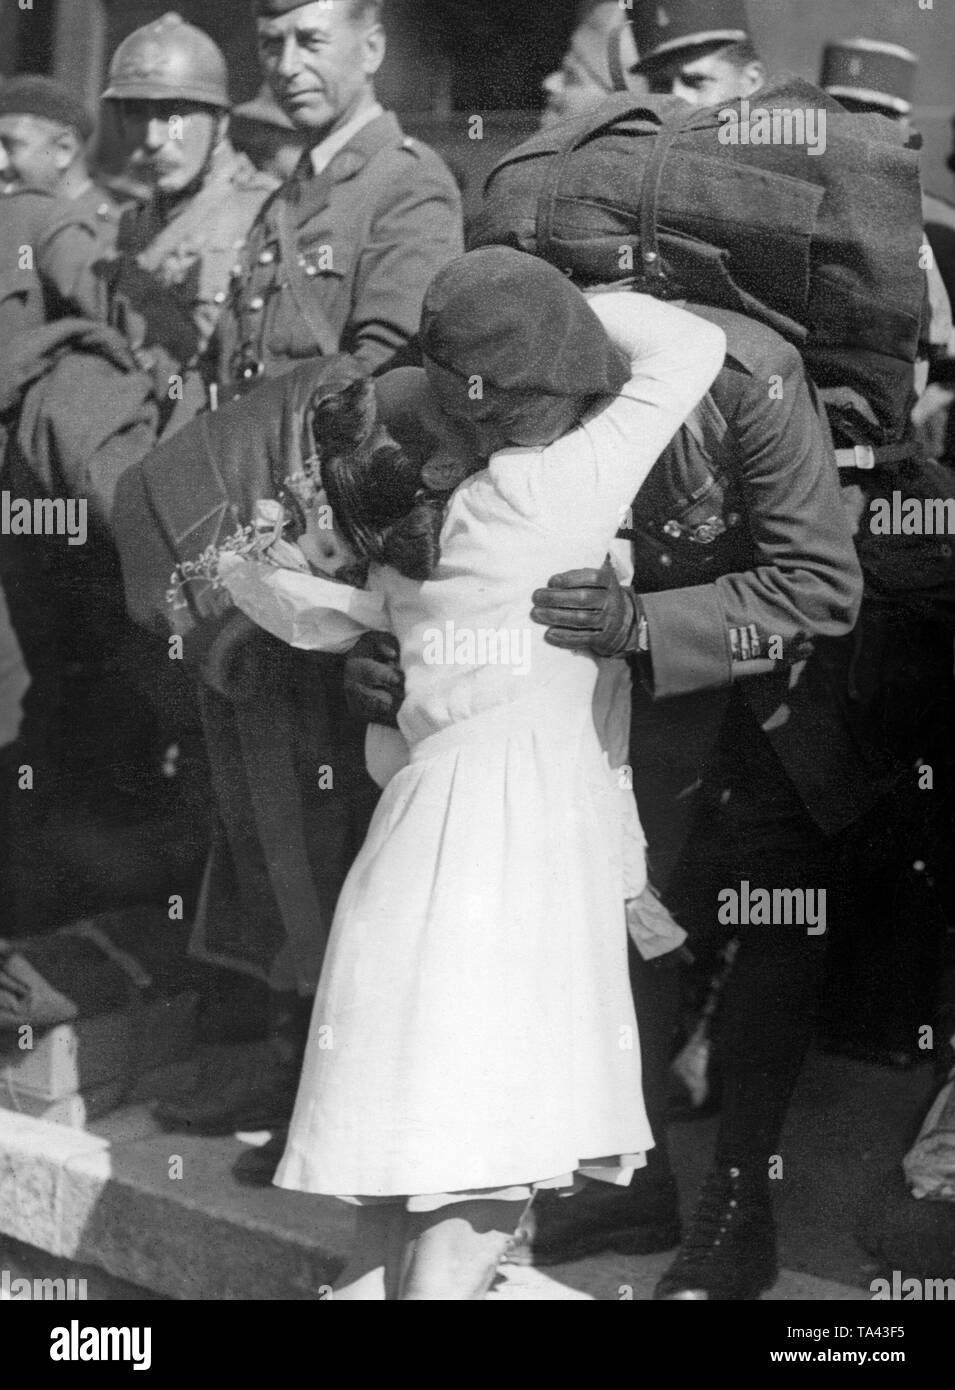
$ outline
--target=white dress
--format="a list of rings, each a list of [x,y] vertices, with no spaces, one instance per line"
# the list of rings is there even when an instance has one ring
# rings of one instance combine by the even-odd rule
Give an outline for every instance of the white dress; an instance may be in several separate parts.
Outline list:
[[[595,1164],[633,1169],[653,1143],[642,1100],[639,1044],[627,968],[621,797],[627,796],[596,735],[592,705],[598,665],[588,656],[552,648],[529,615],[531,594],[553,573],[601,564],[626,509],[660,452],[712,382],[723,360],[724,335],[697,318],[640,296],[614,293],[592,301],[612,336],[632,353],[635,374],[619,399],[552,447],[503,451],[453,494],[442,533],[441,560],[433,580],[420,584],[385,568],[371,576],[400,645],[407,692],[399,720],[412,760],[389,781],[339,901],[316,1001],[298,1097],[277,1185],[297,1190],[370,1199],[490,1192],[557,1184]]]

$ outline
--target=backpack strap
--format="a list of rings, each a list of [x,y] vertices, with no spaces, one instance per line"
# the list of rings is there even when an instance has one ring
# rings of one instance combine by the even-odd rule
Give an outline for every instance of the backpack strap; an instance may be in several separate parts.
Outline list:
[[[643,270],[635,276],[634,290],[655,294],[656,298],[680,298],[685,291],[670,278],[659,249],[657,215],[664,168],[668,156],[677,138],[698,123],[712,118],[710,113],[687,107],[681,102],[678,109],[664,117],[654,140],[654,146],[643,173],[639,202],[640,248]],[[585,144],[599,134],[626,120],[646,115],[647,107],[635,102],[630,93],[605,103],[589,117],[573,126],[555,155],[538,200],[536,228],[536,253],[553,263],[554,235],[558,201],[566,169],[572,156]]]
[[[317,351],[323,356],[333,356],[339,352],[339,336],[317,300],[312,285],[299,261],[298,248],[293,230],[290,225],[288,204],[280,196],[274,204],[276,228],[281,250],[283,269],[290,294],[298,312],[308,326],[314,340]]]
[[[557,202],[566,166],[573,154],[596,135],[622,121],[645,114],[647,108],[635,101],[630,93],[610,99],[594,111],[572,125],[564,136],[555,154],[538,200],[536,227],[536,240],[537,254],[550,261],[554,238],[553,234]]]

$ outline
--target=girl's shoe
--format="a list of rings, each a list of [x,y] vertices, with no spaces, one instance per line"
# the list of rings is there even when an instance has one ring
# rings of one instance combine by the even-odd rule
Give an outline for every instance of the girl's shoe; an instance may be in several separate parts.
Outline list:
[[[546,1190],[538,1193],[523,1223],[522,1236],[508,1254],[508,1264],[546,1266],[566,1263],[607,1251],[632,1255],[649,1255],[673,1249],[680,1242],[681,1232],[675,1183],[670,1172],[653,1173],[643,1170],[635,1175],[629,1188],[588,1180],[582,1192],[561,1198]]]

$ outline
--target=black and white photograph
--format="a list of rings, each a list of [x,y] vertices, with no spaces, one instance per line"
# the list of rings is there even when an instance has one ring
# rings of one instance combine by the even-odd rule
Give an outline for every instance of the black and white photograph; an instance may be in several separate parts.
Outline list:
[[[884,1304],[955,1303],[955,18],[951,0],[0,0],[0,1301],[32,1367],[115,1362],[173,1380],[192,1303],[704,1301],[766,1305],[734,1315],[664,1315],[658,1354],[706,1368],[714,1331],[765,1377],[786,1364],[922,1366],[951,1314]],[[243,1369],[242,1316],[223,1312],[222,1334]],[[304,1309],[286,1315],[289,1339],[325,1325]]]

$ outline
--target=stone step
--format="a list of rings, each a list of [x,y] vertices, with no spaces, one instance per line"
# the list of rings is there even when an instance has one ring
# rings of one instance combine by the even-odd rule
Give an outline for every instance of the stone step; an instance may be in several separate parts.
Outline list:
[[[110,1288],[139,1287],[148,1296],[187,1300],[315,1300],[337,1275],[350,1241],[352,1214],[346,1205],[329,1198],[239,1187],[230,1169],[246,1146],[236,1138],[212,1139],[162,1133],[144,1106],[118,1111],[84,1131],[0,1110],[0,1235],[11,1239],[21,1277],[65,1277],[64,1272],[82,1266],[103,1276],[91,1280],[89,1297],[110,1298]],[[670,1257],[605,1256],[547,1270],[507,1267],[490,1298],[495,1301],[646,1301]],[[786,1271],[768,1297],[772,1300],[868,1301],[868,1292]]]

